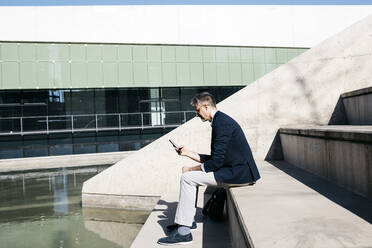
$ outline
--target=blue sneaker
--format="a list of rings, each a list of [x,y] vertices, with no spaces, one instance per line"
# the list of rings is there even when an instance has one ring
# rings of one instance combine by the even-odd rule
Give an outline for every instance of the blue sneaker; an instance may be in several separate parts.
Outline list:
[[[166,229],[168,233],[173,232],[175,230],[177,230],[180,225],[178,224],[174,224],[166,226]],[[197,229],[197,225],[195,221],[192,224],[192,226],[190,228],[191,231],[193,231]]]
[[[188,244],[192,243],[193,237],[192,239],[192,234],[190,233],[186,235],[181,235],[176,231],[175,231],[168,236],[163,238],[160,238],[157,243],[161,245],[173,245]]]

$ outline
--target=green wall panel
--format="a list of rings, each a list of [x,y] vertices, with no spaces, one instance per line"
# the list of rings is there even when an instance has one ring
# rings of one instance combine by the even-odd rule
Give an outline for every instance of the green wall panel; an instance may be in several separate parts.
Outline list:
[[[111,62],[115,62],[117,59],[118,52],[117,51],[117,46],[113,45],[115,46],[102,46],[102,60],[104,61]]]
[[[202,51],[203,59],[204,62],[215,62],[216,60],[216,53],[215,48],[211,47],[203,47]]]
[[[264,50],[265,48],[261,49],[263,48],[253,48],[252,54],[253,56],[253,63],[257,64],[261,64],[265,63],[265,54]]]
[[[76,84],[81,86],[82,87],[87,87],[86,82],[87,84],[87,74],[86,63],[82,62],[72,62],[71,65],[71,81],[72,85]]]
[[[229,75],[229,64],[227,63],[217,63],[217,84],[220,85],[228,85],[230,84]]]
[[[165,62],[174,62],[175,60],[176,54],[175,47],[171,46],[165,46],[163,47],[162,48],[162,61]]]
[[[203,64],[201,63],[190,63],[190,84],[193,85],[202,85],[204,84],[203,71]]]
[[[190,68],[188,63],[177,63],[177,85],[184,85],[190,82]]]
[[[70,46],[67,44],[55,44],[53,47],[52,54],[53,60],[58,61],[69,61],[70,59]]]
[[[161,47],[157,46],[149,46],[147,49],[147,51],[148,61],[153,62],[161,62],[162,58],[161,49]]]
[[[176,71],[177,71],[175,63],[163,63],[162,66],[162,74],[163,82],[162,86],[167,86],[176,85],[177,81]]]
[[[253,82],[255,77],[254,76],[254,70],[253,63],[243,63],[242,66],[242,81],[245,82]]]
[[[54,65],[54,87],[59,88],[69,88],[72,86],[71,83],[71,72],[70,63],[68,62],[56,62]]]
[[[90,87],[99,86],[103,86],[103,78],[102,67],[102,63],[98,62],[90,62],[88,63],[87,64],[87,82],[86,86]]]
[[[118,60],[121,61],[132,61],[132,51],[131,46],[120,46],[116,49],[118,49]]]
[[[134,83],[137,85],[145,85],[148,81],[147,77],[148,73],[147,63],[134,63],[133,65]]]
[[[52,59],[52,49],[51,45],[47,44],[38,44],[36,47],[36,56],[38,61],[48,61],[51,57]]]
[[[272,71],[277,68],[277,64],[265,64],[265,74],[266,74]]]
[[[188,47],[176,47],[176,61],[179,62],[189,62],[189,58]]]
[[[203,62],[203,58],[202,49],[201,47],[190,47],[189,50],[189,61],[192,62]]]
[[[264,54],[265,60],[263,61],[267,64],[273,64],[277,63],[277,59],[276,50],[272,48],[265,48],[264,50]]]
[[[16,89],[20,88],[19,71],[19,63],[17,62],[3,62],[2,65],[2,81],[3,89]]]
[[[215,63],[204,63],[204,81],[206,84],[215,85],[217,84],[217,67]]]
[[[261,63],[263,64],[254,64],[254,77],[255,79],[259,79],[261,77],[266,74],[266,69],[265,64]]]
[[[119,75],[118,79],[119,79],[118,83],[121,85],[133,85],[133,68],[132,63],[127,63],[121,62],[123,63],[119,63]]]
[[[229,73],[230,83],[233,85],[239,85],[242,81],[242,70],[241,63],[231,63],[229,66]]]
[[[229,62],[229,56],[228,51],[229,53],[229,48],[222,47],[218,47],[215,49],[216,53],[216,62]]]
[[[20,65],[20,73],[19,71],[20,77],[20,85],[24,88],[28,88],[35,87],[35,86],[37,82],[36,76],[37,74],[37,68],[36,63],[32,62],[21,62]]]
[[[282,48],[278,48],[276,49],[277,59],[277,63],[286,63],[288,61],[287,50],[289,49]]]
[[[180,86],[237,85],[246,85],[257,79],[305,51],[307,49],[289,48],[238,47],[208,46],[143,45],[115,44],[25,43],[0,42],[1,84],[2,89],[14,89],[23,88],[27,89],[50,88],[140,87]]]
[[[131,49],[133,49],[133,61],[140,62],[146,62],[147,60],[147,50],[145,46],[135,46]]]
[[[18,47],[17,43],[3,43],[1,47],[1,55],[2,60],[7,61],[17,61],[18,59]]]
[[[70,55],[71,61],[85,61],[86,59],[86,50],[84,45],[76,44],[70,46]]]
[[[37,81],[39,88],[50,88],[54,86],[54,63],[48,62],[39,62],[37,65]],[[28,87],[26,88],[30,88],[32,87]]]
[[[253,63],[253,48],[241,48],[241,62],[244,63],[244,62]]]
[[[89,45],[87,46],[86,47],[86,52],[87,60],[90,61],[101,61],[102,59],[102,50],[100,45]]]
[[[35,61],[36,59],[36,49],[35,44],[20,44],[19,47],[19,59],[22,61]]]
[[[162,80],[162,67],[161,63],[149,63],[148,66],[149,75],[149,79],[148,80],[150,84],[155,86],[155,87],[160,84],[161,84]]]
[[[229,48],[228,51],[229,55],[228,53],[229,61],[232,62],[241,62],[241,49],[239,48]]]
[[[103,82],[105,87],[117,87],[118,83],[118,68],[117,63],[104,63],[103,66]]]

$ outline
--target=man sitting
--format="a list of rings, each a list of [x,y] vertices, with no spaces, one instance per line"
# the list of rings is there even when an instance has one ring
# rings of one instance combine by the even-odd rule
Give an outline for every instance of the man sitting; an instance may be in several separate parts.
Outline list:
[[[183,167],[180,185],[180,190],[179,201],[175,217],[175,224],[168,227],[168,229],[174,229],[169,236],[159,239],[158,243],[164,245],[186,244],[192,242],[191,228],[196,228],[196,224],[194,218],[196,210],[195,203],[197,195],[197,187],[203,185],[209,186],[228,185],[241,185],[252,184],[260,178],[250,147],[241,128],[237,122],[227,115],[222,112],[217,110],[214,96],[206,92],[199,94],[192,98],[191,103],[196,109],[196,114],[203,122],[207,121],[211,122],[212,130],[211,151],[211,155],[199,154],[189,150],[182,146],[177,150],[179,155],[188,157],[202,164],[193,167]]]

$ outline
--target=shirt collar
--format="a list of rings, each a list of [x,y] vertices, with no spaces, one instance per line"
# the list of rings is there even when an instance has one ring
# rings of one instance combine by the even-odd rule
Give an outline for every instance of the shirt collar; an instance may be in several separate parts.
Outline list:
[[[213,124],[214,118],[216,115],[218,111],[219,113],[219,110],[217,110],[213,116],[211,121],[211,125],[210,123],[211,127]]]

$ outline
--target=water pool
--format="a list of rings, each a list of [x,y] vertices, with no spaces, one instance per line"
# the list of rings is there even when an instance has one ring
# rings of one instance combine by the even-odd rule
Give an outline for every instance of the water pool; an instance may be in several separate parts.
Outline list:
[[[129,247],[138,233],[149,213],[140,211],[133,211],[81,208],[81,190],[83,182],[101,171],[106,167],[92,167],[83,169],[62,169],[50,171],[44,171],[6,175],[0,175],[0,247],[13,248],[35,247],[40,248],[69,248],[78,247],[101,248]]]

